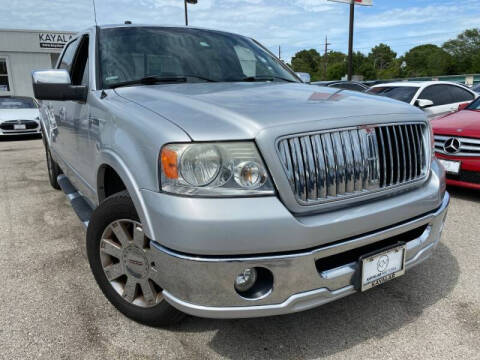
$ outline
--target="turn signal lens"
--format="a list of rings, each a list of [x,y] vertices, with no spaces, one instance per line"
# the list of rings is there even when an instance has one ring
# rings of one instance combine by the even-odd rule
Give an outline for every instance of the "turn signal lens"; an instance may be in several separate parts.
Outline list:
[[[161,161],[163,169],[163,172],[167,178],[172,179],[178,179],[177,155],[177,153],[176,152],[165,147],[162,149],[161,156]]]

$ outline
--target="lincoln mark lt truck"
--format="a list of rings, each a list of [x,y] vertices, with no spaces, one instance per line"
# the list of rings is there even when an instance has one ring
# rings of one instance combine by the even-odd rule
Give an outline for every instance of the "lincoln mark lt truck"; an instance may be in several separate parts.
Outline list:
[[[179,321],[185,314],[215,318],[241,318],[267,316],[302,311],[381,284],[401,275],[430,256],[439,242],[449,201],[444,172],[433,156],[431,128],[422,110],[387,98],[306,84],[284,64],[254,39],[229,33],[195,28],[121,25],[93,27],[76,35],[65,47],[56,68],[32,73],[35,98],[41,101],[41,120],[50,184],[64,191],[87,230],[86,243],[89,263],[96,281],[108,300],[125,315],[144,324],[163,326]]]

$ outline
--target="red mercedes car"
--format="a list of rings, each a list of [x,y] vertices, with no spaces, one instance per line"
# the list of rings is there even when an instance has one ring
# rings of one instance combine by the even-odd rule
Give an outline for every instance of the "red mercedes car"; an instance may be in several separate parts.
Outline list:
[[[476,189],[480,189],[480,97],[469,104],[463,104],[459,106],[459,111],[441,118],[432,120],[435,144],[435,152],[437,157],[445,168],[447,173],[447,184],[452,185]]]

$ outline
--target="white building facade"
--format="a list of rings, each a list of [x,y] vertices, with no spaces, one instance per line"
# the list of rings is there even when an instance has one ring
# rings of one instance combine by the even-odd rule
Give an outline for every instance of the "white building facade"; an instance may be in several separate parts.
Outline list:
[[[48,31],[0,29],[0,96],[8,95],[17,96],[26,96],[33,97],[33,93],[31,81],[31,72],[34,70],[45,69],[49,69],[54,67],[64,46],[75,34],[74,32]]]

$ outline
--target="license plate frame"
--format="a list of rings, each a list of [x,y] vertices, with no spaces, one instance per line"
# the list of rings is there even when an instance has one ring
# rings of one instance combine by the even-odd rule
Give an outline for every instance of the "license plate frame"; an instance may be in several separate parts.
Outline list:
[[[459,161],[452,160],[438,159],[439,161],[445,169],[446,172],[450,174],[458,175],[460,172],[461,166],[461,162]]]
[[[24,124],[14,124],[14,127],[13,125],[14,130],[26,130],[26,125]]]
[[[359,283],[360,281],[360,290],[363,292],[405,274],[406,252],[406,242],[400,242],[393,245],[377,251],[364,255],[359,258],[360,270],[361,268]],[[377,266],[377,274],[372,275],[372,267]],[[385,264],[386,261],[386,271],[380,271]],[[379,260],[382,259],[381,267]],[[390,271],[388,266],[391,266]],[[386,256],[387,261],[385,259]]]

